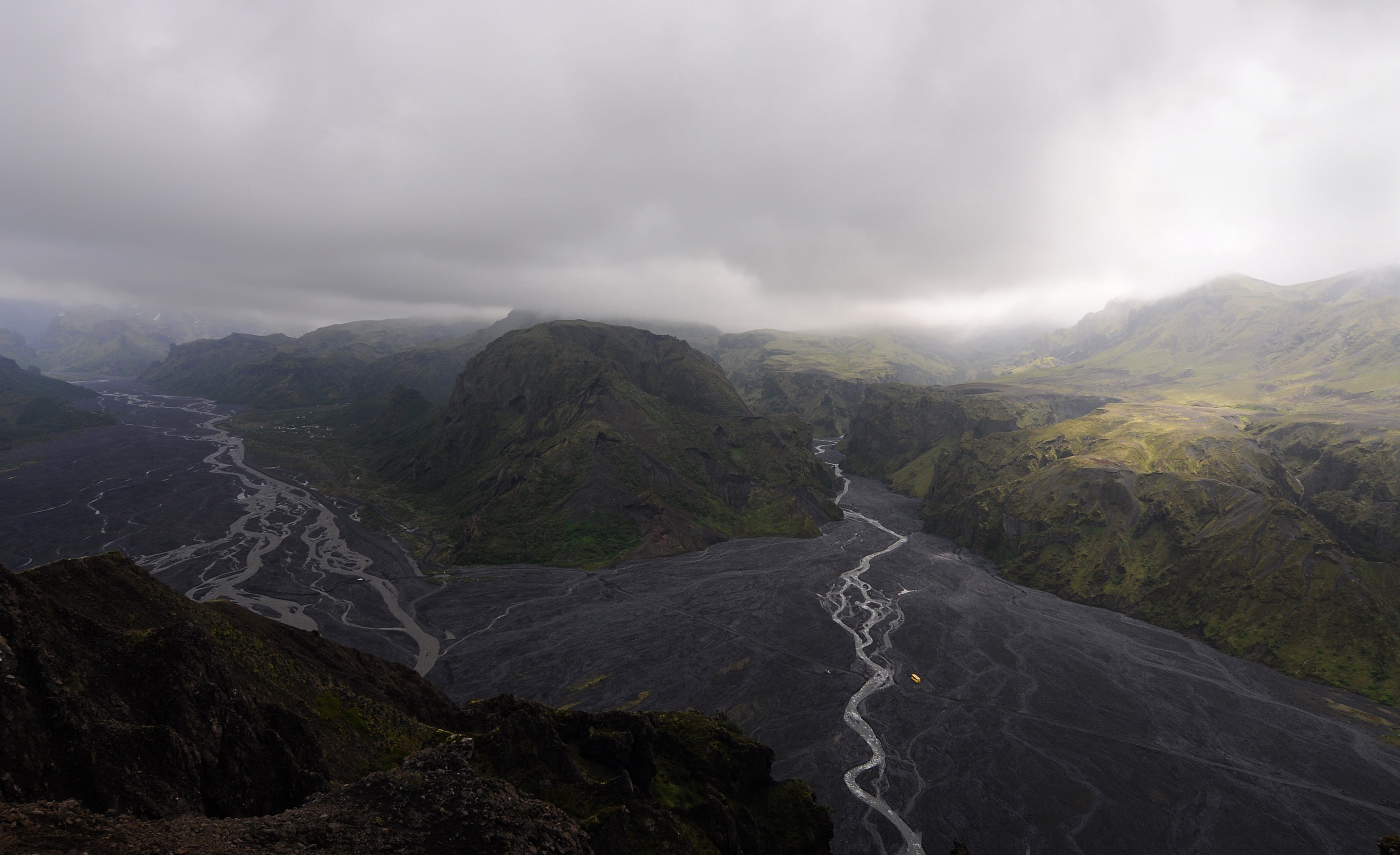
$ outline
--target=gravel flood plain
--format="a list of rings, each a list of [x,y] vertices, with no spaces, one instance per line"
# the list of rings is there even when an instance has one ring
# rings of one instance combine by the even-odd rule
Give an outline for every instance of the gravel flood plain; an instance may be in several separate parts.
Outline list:
[[[875,559],[863,579],[897,601],[904,616],[887,657],[896,684],[869,697],[861,707],[888,754],[884,778],[862,777],[918,833],[927,852],[943,852],[958,838],[975,852],[1309,853],[1370,851],[1377,837],[1400,830],[1400,751],[1380,741],[1399,720],[1394,710],[1229,657],[1175,633],[1008,583],[986,561],[919,531],[916,502],[856,477],[842,505],[910,538],[902,548]],[[890,823],[850,795],[841,775],[870,757],[866,744],[842,721],[842,708],[869,676],[821,601],[841,574],[890,543],[890,536],[854,518],[827,525],[822,538],[733,540],[691,555],[626,563],[600,572],[522,566],[456,568],[446,586],[423,579],[394,542],[352,521],[353,503],[329,499],[279,473],[259,473],[300,494],[300,517],[283,502],[249,524],[255,534],[271,526],[292,527],[261,556],[257,571],[237,584],[255,605],[259,596],[295,605],[327,637],[424,670],[458,700],[508,692],[563,707],[719,710],[777,752],[776,775],[804,778],[836,813],[837,852],[899,852],[905,843]],[[111,398],[108,410],[126,423],[0,453],[0,563],[13,570],[115,547],[135,556],[155,556],[224,537],[249,510],[246,486],[205,461],[215,447],[202,417],[178,406],[140,407]],[[246,571],[249,549],[240,545],[160,574],[176,590],[194,591],[212,575]],[[326,517],[332,517],[342,552],[369,573],[327,575],[303,535]],[[391,604],[438,647],[426,660],[423,639],[404,629]]]

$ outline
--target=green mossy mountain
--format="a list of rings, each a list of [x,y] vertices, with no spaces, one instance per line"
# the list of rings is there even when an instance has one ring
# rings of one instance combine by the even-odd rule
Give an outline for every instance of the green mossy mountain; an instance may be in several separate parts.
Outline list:
[[[442,324],[408,320],[361,322],[324,327],[295,339],[281,334],[258,336],[236,333],[218,340],[200,340],[172,348],[167,359],[140,377],[159,390],[270,409],[324,405],[381,397],[399,385],[415,388],[439,404],[446,401],[466,361],[504,332],[534,323],[531,313],[512,312],[507,318],[483,328],[473,322]]]
[[[397,394],[389,410],[359,435],[366,448],[379,449],[381,475],[449,510],[461,533],[454,559],[473,564],[524,562],[594,566],[624,558],[667,554],[699,548],[733,536],[817,536],[819,525],[840,515],[826,497],[833,485],[829,472],[809,453],[810,429],[794,416],[755,418],[714,361],[678,339],[637,329],[580,321],[558,321],[503,335],[468,363],[447,406],[429,411],[405,389]]]
[[[1400,269],[1363,271],[1287,288],[1239,276],[1224,277],[1181,295],[1149,304],[1116,304],[1046,338],[998,377],[1016,386],[985,385],[985,394],[895,387],[870,391],[848,437],[849,467],[921,498],[926,527],[992,557],[1007,576],[1024,584],[1131,613],[1154,623],[1195,635],[1228,652],[1272,665],[1289,673],[1350,688],[1392,704],[1399,695],[1400,616],[1400,366]],[[1034,396],[1100,396],[1104,406],[1077,416],[1047,418]],[[973,411],[1015,412],[1016,420],[988,421]]]
[[[334,403],[355,399],[354,380],[374,353],[369,348],[353,345],[329,351],[303,351],[297,340],[281,334],[258,336],[236,333],[219,340],[199,340],[172,347],[166,360],[143,373],[140,380],[166,393],[212,398],[221,402],[276,408]]]
[[[97,397],[92,391],[21,368],[14,360],[0,357],[0,451],[20,444],[44,440],[62,433],[83,428],[114,424],[113,420],[102,414],[76,409],[69,403]]]
[[[1116,304],[1090,315],[1074,327],[1048,336],[1022,358],[1023,364],[1001,376],[1016,383],[1187,403],[1197,401],[1233,406],[1246,404],[1288,408],[1334,402],[1368,402],[1390,406],[1399,403],[1400,367],[1400,275],[1374,270],[1301,286],[1281,287],[1240,276],[1224,277],[1178,296],[1148,304]]]
[[[802,417],[819,435],[832,436],[844,433],[868,386],[893,382],[926,385],[949,384],[971,379],[974,373],[965,361],[916,347],[906,337],[885,331],[862,334],[795,333],[772,330],[760,330],[720,336],[714,355],[740,393],[758,415],[792,413]]]
[[[225,602],[191,603],[116,552],[0,575],[0,797],[13,851],[51,851],[55,839],[99,851],[228,851],[244,841],[344,852],[379,850],[437,852],[450,845],[483,852],[658,853],[701,855],[718,851],[806,855],[826,853],[832,834],[830,819],[804,784],[771,779],[772,752],[727,723],[698,714],[561,711],[503,696],[458,707],[412,670],[338,645]],[[156,823],[96,814],[103,811],[165,820]],[[195,819],[271,815],[266,821]]]

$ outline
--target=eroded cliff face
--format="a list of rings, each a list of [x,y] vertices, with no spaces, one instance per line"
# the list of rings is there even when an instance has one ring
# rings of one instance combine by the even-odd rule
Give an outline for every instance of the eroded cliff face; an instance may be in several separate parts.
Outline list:
[[[918,387],[899,384],[888,384],[871,387],[851,424],[851,429],[841,447],[854,471],[872,477],[890,478],[901,469],[921,470],[920,460],[969,438],[981,438],[991,434],[1050,425],[1087,414],[1116,399],[1106,397],[1026,391],[999,384],[973,384],[945,387]],[[919,493],[928,488],[926,484],[919,484]]]

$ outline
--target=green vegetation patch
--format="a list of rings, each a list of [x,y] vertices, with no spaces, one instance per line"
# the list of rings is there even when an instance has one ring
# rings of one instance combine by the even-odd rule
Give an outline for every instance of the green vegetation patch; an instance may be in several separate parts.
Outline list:
[[[1109,403],[1074,417],[1047,417],[1042,402],[1015,388],[959,397],[946,391],[889,387],[870,397],[847,438],[851,471],[884,477],[894,486],[922,498],[926,528],[990,556],[1009,579],[1081,601],[1126,611],[1150,622],[1196,636],[1233,655],[1269,664],[1288,673],[1358,691],[1390,704],[1400,691],[1395,662],[1400,650],[1400,533],[1390,500],[1397,483],[1395,433],[1376,427],[1361,431],[1350,414],[1334,423],[1294,417],[1265,419],[1226,408],[1155,403]],[[980,403],[981,414],[964,403],[991,394],[1001,400]]]

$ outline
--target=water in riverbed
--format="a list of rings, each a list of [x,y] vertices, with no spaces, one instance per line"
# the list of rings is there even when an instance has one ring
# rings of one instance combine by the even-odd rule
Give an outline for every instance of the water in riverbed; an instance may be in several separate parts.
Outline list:
[[[130,388],[105,400],[126,424],[0,454],[0,487],[0,561],[14,569],[115,547],[144,557],[168,584],[199,597],[226,596],[289,622],[314,623],[324,635],[418,668],[459,700],[506,691],[561,706],[719,709],[777,750],[777,774],[803,777],[835,811],[839,852],[945,851],[955,837],[979,852],[1357,852],[1400,827],[1400,752],[1374,738],[1383,731],[1337,713],[1336,704],[1392,718],[1390,710],[1232,659],[1172,633],[1006,583],[978,559],[917,530],[916,503],[856,477],[841,504],[851,513],[815,540],[734,540],[691,555],[631,563],[599,573],[522,566],[465,569],[446,587],[424,580],[393,541],[366,531],[350,518],[354,505],[326,499],[289,477],[246,467],[239,442],[214,419],[226,410],[192,399],[153,398]]]

